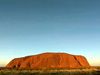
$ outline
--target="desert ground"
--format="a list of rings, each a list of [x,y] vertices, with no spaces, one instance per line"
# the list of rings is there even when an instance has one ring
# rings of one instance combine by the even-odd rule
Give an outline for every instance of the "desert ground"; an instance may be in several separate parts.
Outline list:
[[[42,70],[23,70],[11,69],[1,68],[0,71],[0,75],[100,75],[100,67],[91,67],[93,68],[85,69],[55,69],[51,70],[53,69],[49,70],[46,69]]]

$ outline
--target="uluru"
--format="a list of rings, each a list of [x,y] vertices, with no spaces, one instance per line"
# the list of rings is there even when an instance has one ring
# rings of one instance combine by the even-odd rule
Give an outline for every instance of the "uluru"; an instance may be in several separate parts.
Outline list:
[[[90,67],[90,66],[87,60],[84,56],[80,55],[74,55],[66,53],[52,53],[48,52],[50,53],[45,53],[34,55],[24,57],[18,58],[16,58],[9,62],[6,66],[8,68],[15,69],[13,68],[20,69],[57,69],[55,68],[59,69],[68,68],[66,69],[73,68],[86,68]]]

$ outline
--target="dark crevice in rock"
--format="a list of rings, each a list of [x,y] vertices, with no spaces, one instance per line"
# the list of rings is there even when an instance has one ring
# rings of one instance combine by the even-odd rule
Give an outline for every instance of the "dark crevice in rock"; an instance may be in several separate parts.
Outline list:
[[[78,59],[77,60],[76,56],[73,56],[80,66],[82,66],[82,65]]]

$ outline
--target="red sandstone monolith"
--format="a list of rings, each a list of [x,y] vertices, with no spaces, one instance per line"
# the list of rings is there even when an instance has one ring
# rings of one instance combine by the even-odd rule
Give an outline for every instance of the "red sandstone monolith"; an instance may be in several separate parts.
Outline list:
[[[12,60],[12,61],[8,63],[6,67],[9,68],[14,69],[12,68],[21,69],[63,69],[67,68],[65,69],[74,68],[86,68],[90,67],[90,66],[87,60],[84,56],[77,55],[73,55],[65,53],[44,53],[40,54],[31,56],[28,56],[20,58],[16,58]]]

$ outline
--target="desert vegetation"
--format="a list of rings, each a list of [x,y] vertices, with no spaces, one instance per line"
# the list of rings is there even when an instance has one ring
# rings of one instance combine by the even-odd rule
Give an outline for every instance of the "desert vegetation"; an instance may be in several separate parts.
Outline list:
[[[0,70],[0,75],[100,75],[100,69],[95,69],[97,68],[93,69],[58,69],[60,70],[56,69],[54,70],[55,69],[51,70],[45,70],[47,69],[41,70],[17,70],[13,69],[13,70],[6,69]]]

